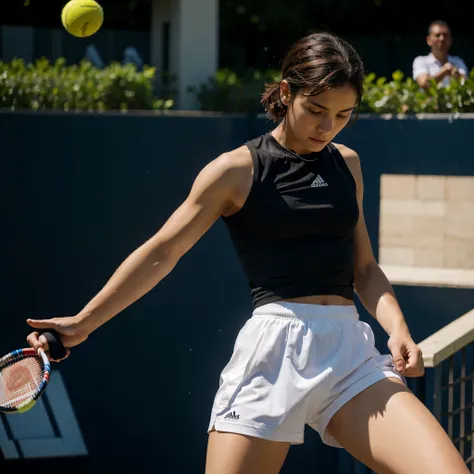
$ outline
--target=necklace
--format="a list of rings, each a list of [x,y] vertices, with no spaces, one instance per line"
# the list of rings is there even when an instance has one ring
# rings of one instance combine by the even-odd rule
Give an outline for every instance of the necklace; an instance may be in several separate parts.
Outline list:
[[[322,152],[312,152],[307,155],[309,156],[316,155],[314,158],[310,159],[311,158],[306,158],[303,156],[287,148],[283,145],[274,137],[272,133],[268,133],[271,138],[277,145],[288,153],[292,155],[296,158],[305,162],[314,162],[320,159],[321,153]]]

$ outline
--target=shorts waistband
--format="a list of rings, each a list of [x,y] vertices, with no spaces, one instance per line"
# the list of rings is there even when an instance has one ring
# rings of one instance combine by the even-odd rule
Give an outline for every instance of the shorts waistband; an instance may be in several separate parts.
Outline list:
[[[271,316],[289,319],[315,319],[319,318],[342,319],[346,319],[359,320],[359,315],[355,305],[326,305],[307,304],[281,301],[263,305],[255,309],[252,316]]]

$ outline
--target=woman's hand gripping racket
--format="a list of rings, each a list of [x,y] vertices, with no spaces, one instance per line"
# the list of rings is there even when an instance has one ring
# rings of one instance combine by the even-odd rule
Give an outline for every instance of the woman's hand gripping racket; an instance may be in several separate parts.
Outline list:
[[[32,408],[43,393],[49,381],[51,372],[50,360],[60,360],[68,354],[61,341],[59,333],[49,328],[43,335],[47,340],[49,348],[49,357],[41,347],[36,351],[33,347],[16,350],[6,355],[0,359],[0,412],[9,413],[22,413]]]

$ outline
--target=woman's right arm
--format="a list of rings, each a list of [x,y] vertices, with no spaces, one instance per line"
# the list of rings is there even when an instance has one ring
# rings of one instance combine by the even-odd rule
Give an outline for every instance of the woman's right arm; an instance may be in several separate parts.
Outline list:
[[[171,216],[159,231],[130,255],[118,268],[103,288],[76,316],[37,320],[28,319],[27,324],[36,329],[54,329],[60,333],[63,344],[67,347],[72,347],[84,341],[95,330],[150,291],[174,268],[181,257],[198,241],[220,216],[238,204],[244,194],[250,190],[252,177],[252,163],[247,150],[239,149],[233,152],[222,155],[207,165],[198,175],[187,198]],[[29,344],[37,349],[41,347],[47,349],[46,339],[35,331],[27,337]]]

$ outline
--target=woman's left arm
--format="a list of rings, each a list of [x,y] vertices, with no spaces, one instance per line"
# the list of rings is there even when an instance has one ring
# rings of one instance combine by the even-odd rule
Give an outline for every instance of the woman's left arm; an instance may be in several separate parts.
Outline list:
[[[408,327],[389,280],[383,272],[374,257],[365,221],[363,210],[363,197],[364,191],[363,180],[359,157],[354,151],[346,147],[337,145],[355,179],[357,190],[357,197],[359,208],[359,219],[354,234],[354,264],[355,290],[360,300],[367,310],[379,323],[389,335],[388,346],[392,355],[396,369],[404,376],[415,377],[423,375],[424,369],[422,355],[420,350],[411,337]]]

